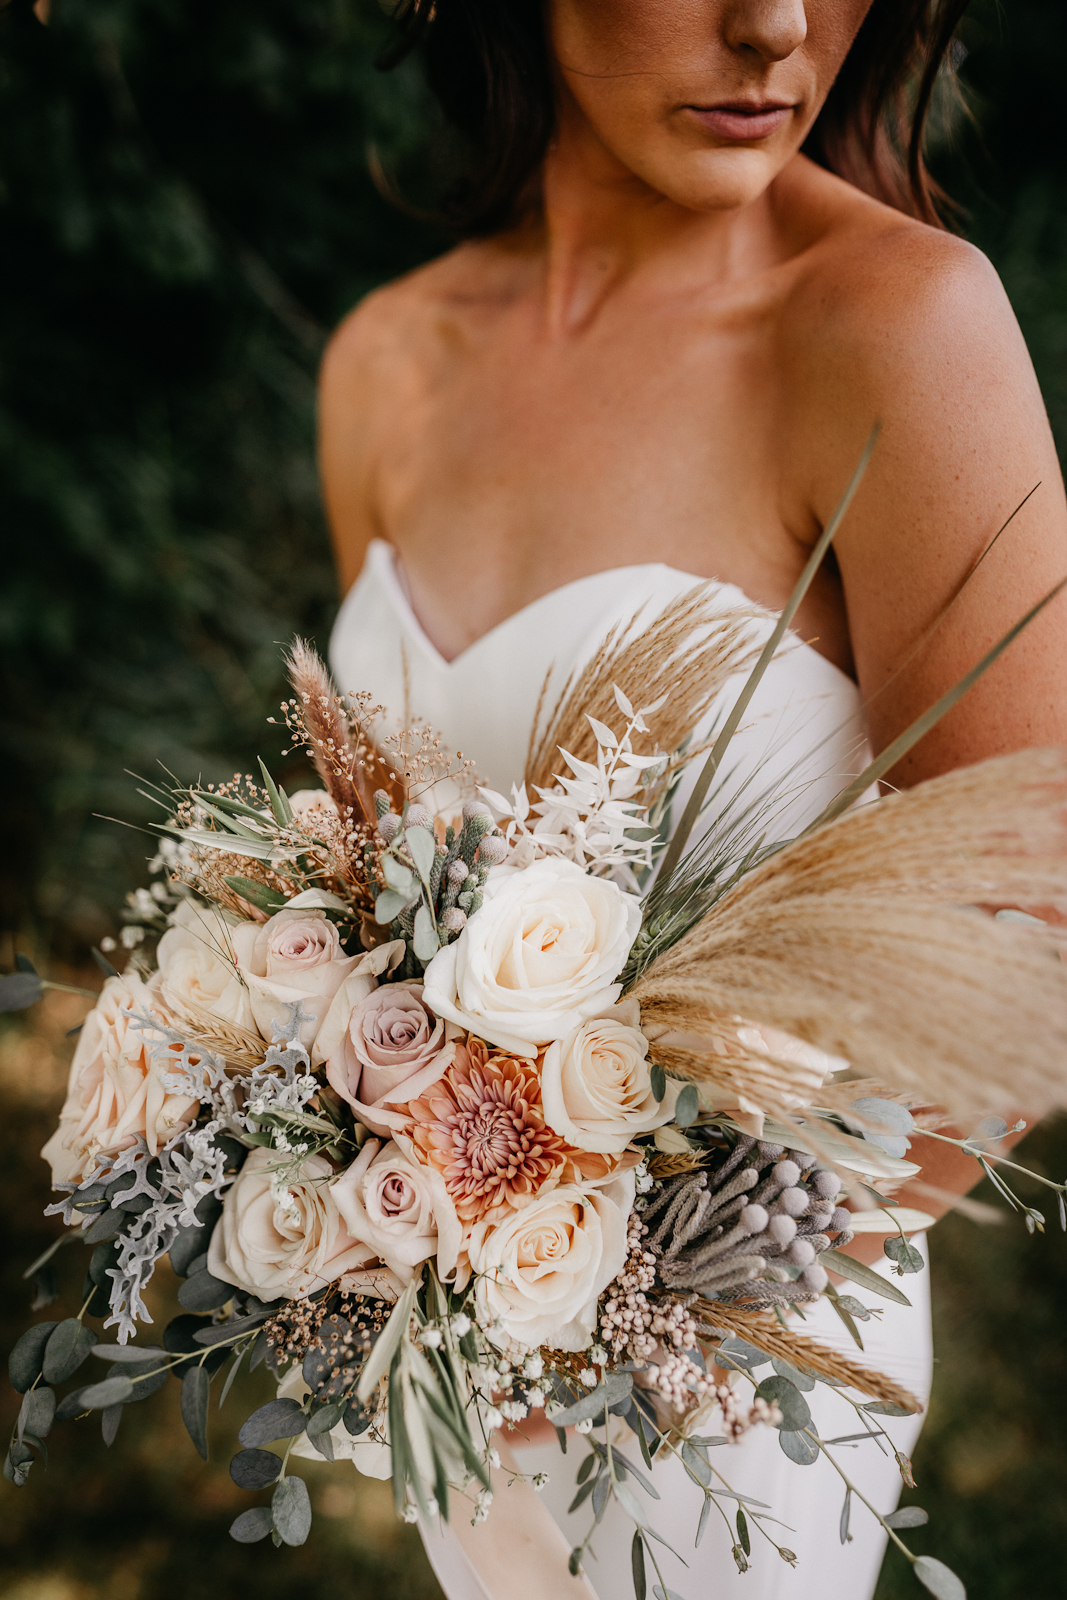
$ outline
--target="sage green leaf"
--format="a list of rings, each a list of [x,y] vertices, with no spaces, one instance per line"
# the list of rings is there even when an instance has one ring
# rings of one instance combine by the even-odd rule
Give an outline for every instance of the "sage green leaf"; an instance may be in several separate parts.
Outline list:
[[[631,1557],[632,1570],[635,1600],[646,1600],[647,1589],[643,1542],[639,1531],[636,1531],[633,1538]]]
[[[884,1253],[889,1259],[893,1260],[902,1272],[911,1273],[922,1271],[926,1264],[919,1250],[906,1240],[897,1235],[886,1239],[883,1246]]]
[[[871,1402],[863,1404],[862,1409],[871,1413],[896,1417],[912,1415],[913,1413],[906,1408],[890,1402]]]
[[[653,1096],[658,1102],[662,1102],[666,1093],[666,1076],[662,1066],[657,1063],[650,1067],[650,1083]]]
[[[430,911],[426,905],[420,905],[415,915],[412,944],[416,957],[423,962],[429,962],[440,948],[440,940]]]
[[[251,1415],[240,1429],[239,1436],[240,1443],[247,1447],[256,1447],[276,1440],[292,1438],[304,1431],[305,1419],[302,1407],[293,1398],[281,1398],[267,1403]]]
[[[381,860],[382,872],[389,889],[403,897],[405,903],[409,903],[418,892],[417,882],[410,869],[401,862],[394,855],[386,853]]]
[[[235,1454],[231,1461],[229,1470],[231,1478],[238,1487],[250,1490],[260,1490],[276,1482],[282,1465],[281,1458],[273,1452],[260,1449],[244,1449]]]
[[[10,1382],[17,1393],[26,1393],[41,1375],[45,1349],[51,1334],[59,1325],[56,1320],[37,1323],[24,1332],[13,1347],[9,1356],[8,1367]]]
[[[781,1430],[796,1433],[808,1427],[811,1421],[811,1414],[807,1403],[795,1385],[790,1380],[777,1374],[761,1381],[756,1393],[770,1403],[777,1404],[782,1414]]]
[[[801,1466],[811,1465],[818,1459],[819,1453],[818,1447],[802,1432],[780,1430],[779,1435],[780,1447],[790,1460]]]
[[[88,1385],[80,1390],[80,1406],[85,1409],[104,1409],[124,1403],[133,1397],[134,1389],[133,1382],[127,1377],[119,1375],[110,1377],[99,1383]]]
[[[404,843],[424,884],[428,886],[434,863],[436,844],[435,837],[428,828],[413,827],[405,831]]]
[[[377,1339],[363,1369],[357,1391],[357,1398],[365,1405],[376,1390],[379,1382],[389,1369],[393,1356],[408,1328],[417,1291],[421,1280],[417,1275],[410,1283],[398,1300],[382,1332]]]
[[[591,1493],[597,1480],[590,1480],[583,1484],[578,1490],[568,1507],[568,1514],[573,1514],[584,1502]]]
[[[124,1410],[124,1405],[120,1403],[103,1409],[101,1413],[101,1433],[104,1444],[109,1448],[114,1442]]]
[[[83,1363],[98,1341],[98,1336],[75,1318],[69,1318],[54,1326],[45,1345],[42,1364],[43,1375],[49,1384],[61,1383],[70,1377]]]
[[[687,1083],[683,1088],[677,1099],[675,1110],[675,1121],[678,1127],[685,1128],[691,1125],[695,1121],[699,1111],[699,1097],[695,1086],[691,1083]]]
[[[38,975],[21,971],[0,977],[0,1012],[5,1012],[26,1009],[40,998],[43,992],[43,983]]]
[[[746,1557],[751,1556],[751,1545],[747,1522],[743,1508],[739,1506],[736,1515],[736,1523],[739,1542]]]
[[[235,1296],[234,1286],[216,1278],[205,1268],[190,1275],[180,1286],[178,1293],[179,1303],[186,1311],[204,1313],[219,1309]]]
[[[39,1386],[26,1392],[19,1413],[17,1427],[19,1440],[26,1433],[42,1438],[48,1434],[55,1418],[56,1406],[56,1394],[51,1388]]]
[[[239,1515],[230,1526],[229,1533],[235,1541],[243,1543],[254,1543],[264,1538],[272,1531],[273,1523],[270,1507],[258,1506]]]
[[[810,1374],[799,1371],[788,1363],[776,1357],[771,1357],[771,1363],[776,1373],[789,1381],[800,1391],[809,1392],[814,1389],[816,1381]]]
[[[410,896],[406,897],[392,890],[386,890],[378,895],[375,902],[375,921],[380,925],[387,925],[395,919],[410,901]]]
[[[619,1503],[630,1518],[641,1528],[647,1527],[647,1515],[635,1496],[623,1483],[615,1482],[615,1496]]]
[[[257,757],[264,784],[268,794],[275,820],[284,826],[292,822],[293,818],[292,807],[283,789],[276,785],[262,759]]]
[[[226,875],[223,881],[244,900],[259,909],[270,912],[285,904],[286,900],[284,895],[268,886],[238,875]]]
[[[914,1564],[913,1571],[918,1579],[937,1600],[966,1600],[966,1589],[957,1576],[944,1564],[932,1557],[920,1556]]]
[[[850,1279],[869,1291],[902,1305],[910,1306],[911,1302],[897,1287],[871,1268],[835,1248],[830,1248],[819,1255],[819,1263],[840,1276]]]
[[[712,1469],[707,1461],[689,1441],[684,1441],[681,1447],[682,1459],[704,1487],[710,1486],[712,1478]]]
[[[181,1409],[182,1419],[196,1449],[204,1460],[208,1459],[207,1429],[210,1389],[210,1378],[203,1366],[190,1366],[182,1378]]]
[[[887,1525],[896,1530],[913,1528],[927,1524],[929,1520],[928,1513],[918,1506],[905,1506],[887,1515],[884,1520]]]
[[[633,1375],[626,1373],[609,1373],[597,1387],[560,1412],[554,1413],[549,1419],[554,1427],[565,1428],[578,1422],[596,1417],[603,1410],[626,1399],[633,1390]]]

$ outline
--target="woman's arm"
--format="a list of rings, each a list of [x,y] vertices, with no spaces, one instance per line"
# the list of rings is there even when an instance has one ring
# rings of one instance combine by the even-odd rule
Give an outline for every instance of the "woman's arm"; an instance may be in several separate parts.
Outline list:
[[[850,290],[824,302],[818,314],[820,353],[814,408],[803,437],[812,469],[812,507],[821,521],[828,518],[875,419],[883,426],[871,467],[836,542],[856,667],[875,751],[884,747],[970,669],[1067,571],[1067,508],[1053,441],[1028,353],[1001,284],[984,256],[957,239],[906,223],[863,247],[858,264],[843,250],[837,268]],[[891,773],[892,782],[903,788],[953,768],[1020,748],[1067,744],[1067,599],[1066,594],[1052,603],[952,711]],[[1037,484],[1041,484],[980,566],[926,645],[904,666],[921,637],[941,614],[998,528]]]

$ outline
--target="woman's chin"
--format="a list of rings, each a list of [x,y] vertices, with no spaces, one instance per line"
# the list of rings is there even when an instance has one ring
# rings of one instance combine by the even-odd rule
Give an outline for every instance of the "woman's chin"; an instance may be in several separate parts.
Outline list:
[[[752,144],[695,148],[689,140],[658,141],[656,148],[645,148],[631,168],[647,186],[667,200],[687,210],[704,213],[733,211],[750,204],[764,194],[795,153],[791,147],[783,151],[771,140],[764,146]]]

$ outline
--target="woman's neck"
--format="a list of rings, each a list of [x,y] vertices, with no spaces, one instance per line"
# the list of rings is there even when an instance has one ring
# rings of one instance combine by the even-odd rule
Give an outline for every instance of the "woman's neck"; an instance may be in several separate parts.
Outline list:
[[[575,104],[563,94],[557,135],[546,157],[543,172],[540,242],[544,265],[544,306],[549,336],[572,336],[588,326],[616,290],[640,277],[654,289],[657,278],[674,293],[690,282],[728,281],[750,277],[781,259],[782,247],[776,220],[778,206],[770,189],[745,207],[703,212],[680,205],[650,187],[607,149]],[[772,188],[787,180],[784,173]]]

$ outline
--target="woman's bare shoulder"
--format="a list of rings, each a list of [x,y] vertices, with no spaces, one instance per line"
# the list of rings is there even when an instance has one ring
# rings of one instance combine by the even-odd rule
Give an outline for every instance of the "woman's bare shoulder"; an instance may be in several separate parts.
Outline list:
[[[515,253],[506,241],[491,240],[463,243],[439,257],[370,293],[343,319],[331,337],[323,360],[323,383],[396,379],[410,361],[423,362],[455,321],[501,299],[515,273]]]
[[[1014,314],[996,271],[980,250],[955,234],[914,219],[866,195],[833,175],[814,168],[804,185],[808,235],[784,308],[783,331],[797,353],[805,357],[818,350],[820,366],[839,359],[851,364],[858,380],[881,373],[889,378],[902,362],[913,372],[934,366],[951,353],[955,361],[980,348],[988,359],[994,350],[1029,369],[1029,362]]]

